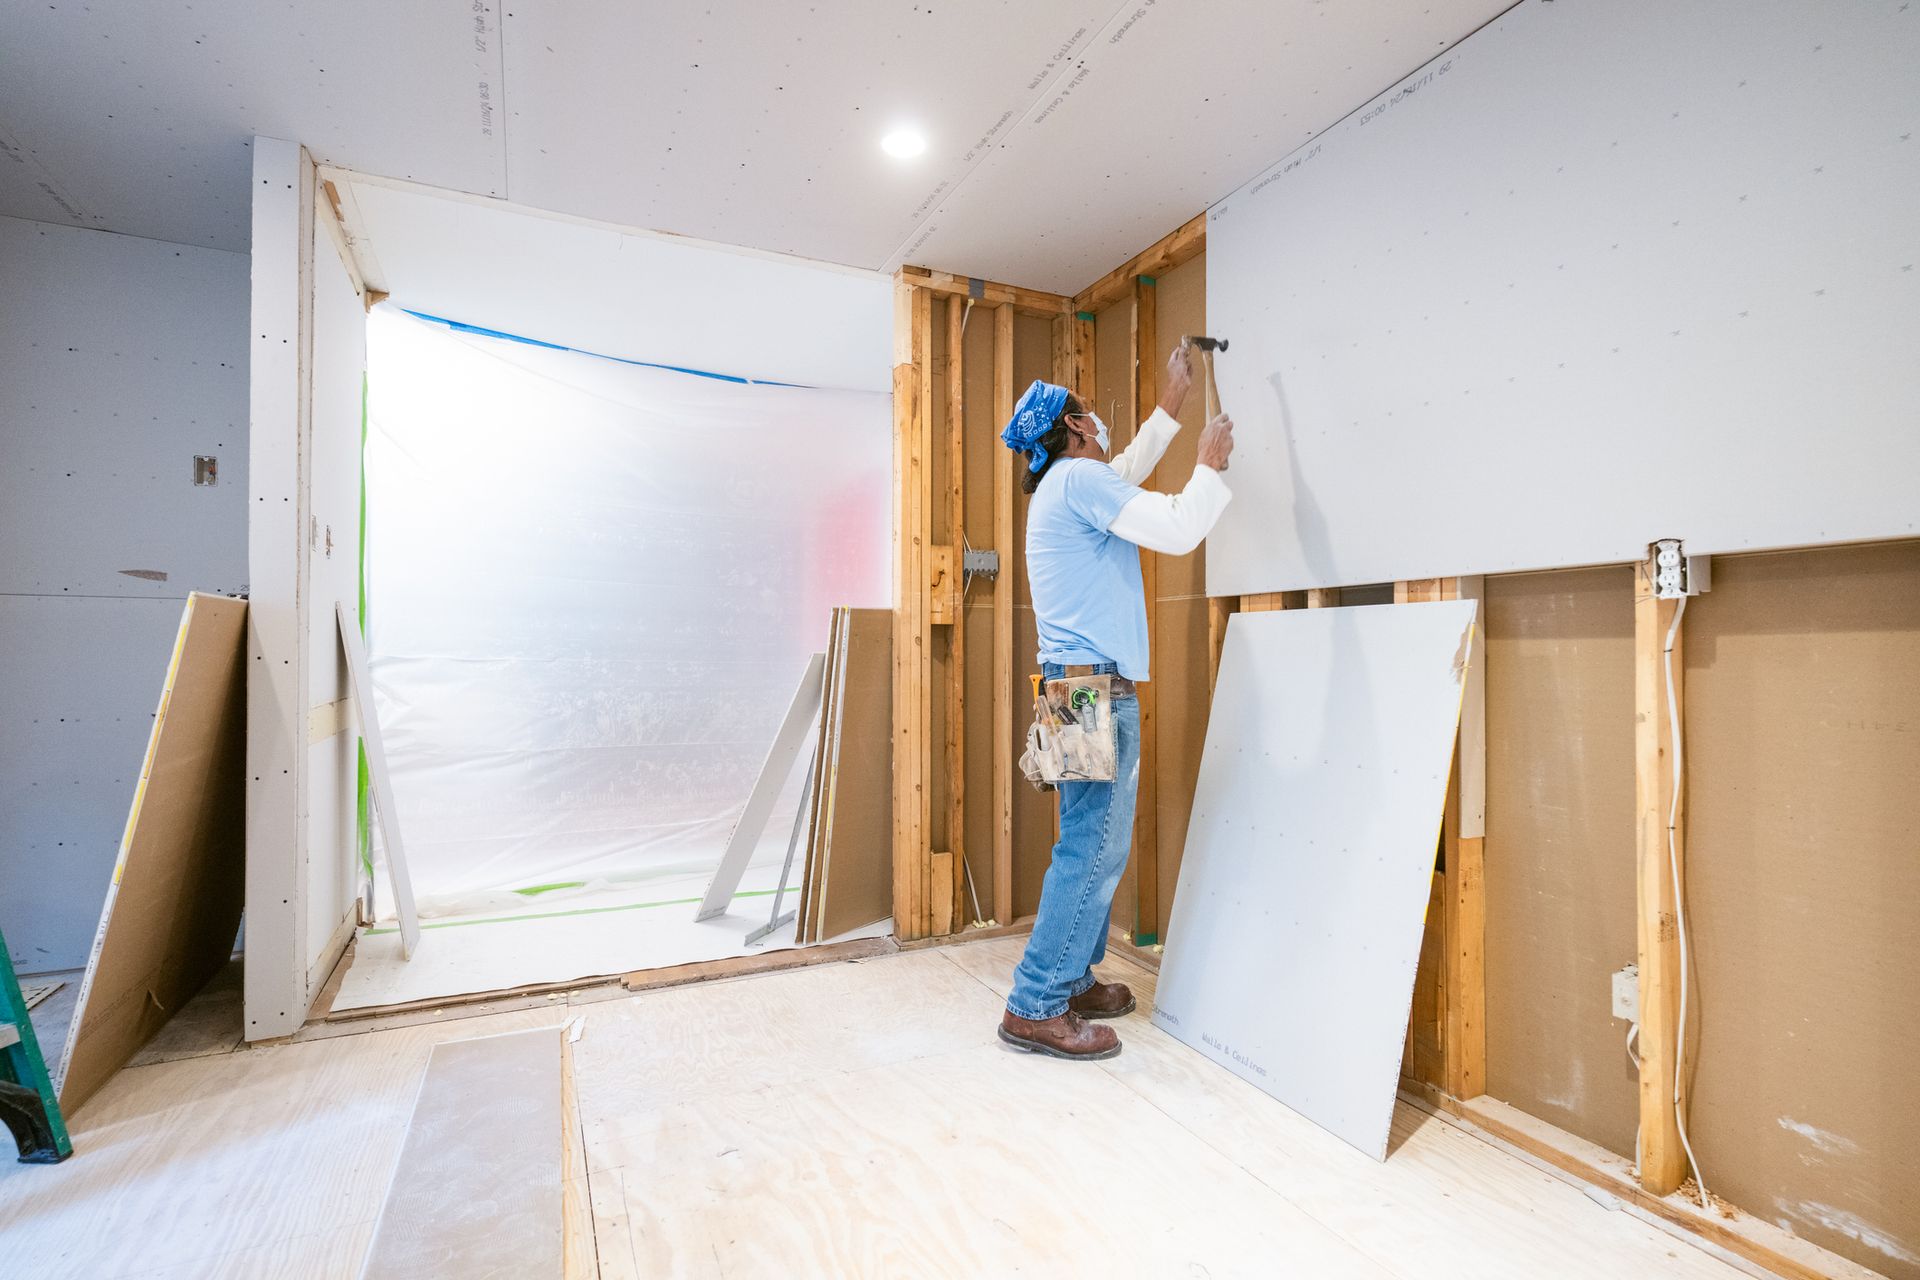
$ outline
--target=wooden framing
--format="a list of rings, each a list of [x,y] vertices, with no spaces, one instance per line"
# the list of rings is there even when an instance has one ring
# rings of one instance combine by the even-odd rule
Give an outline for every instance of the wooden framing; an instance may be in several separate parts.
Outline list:
[[[1072,311],[1072,300],[1062,295],[990,282],[916,266],[901,267],[898,278],[918,289],[940,294],[974,299],[977,304],[996,306],[1009,305],[1018,312],[1050,318]]]
[[[1205,249],[1206,215],[1203,211],[1121,266],[1103,276],[1071,299],[1071,311],[1096,313],[1103,308],[1128,296],[1139,276],[1156,277],[1198,256]]]
[[[993,643],[992,773],[993,851],[993,919],[1004,925],[1013,920],[1013,772],[1014,758],[1013,625],[1014,595],[1013,588],[1014,526],[1013,511],[1014,459],[1010,449],[995,450],[993,465],[994,548],[999,555],[999,571],[994,578],[992,595]],[[992,380],[995,421],[1004,422],[1011,419],[1013,402],[1013,310],[1005,305],[994,309]]]
[[[931,348],[930,295],[903,275],[896,277],[893,380],[894,440],[894,559],[895,565],[893,687],[894,722],[893,787],[893,899],[896,936],[906,939],[928,936],[932,923],[931,899],[932,853],[928,840],[931,756],[927,733],[930,713],[930,450],[932,381],[927,363]]]
[[[1673,631],[1673,703],[1669,703],[1663,653],[1679,602],[1654,596],[1655,572],[1650,557],[1635,566],[1634,639],[1636,766],[1636,828],[1638,893],[1640,1181],[1647,1192],[1660,1196],[1675,1190],[1687,1175],[1687,1159],[1679,1131],[1685,1111],[1685,1067],[1676,1054],[1681,984],[1675,893],[1676,861],[1684,866],[1683,814],[1671,807],[1675,799],[1671,719],[1683,706],[1681,635]],[[1670,811],[1675,817],[1670,857],[1668,824]],[[1676,1078],[1681,1083],[1676,1105]]]
[[[947,447],[946,479],[949,596],[951,600],[946,701],[947,848],[953,858],[948,882],[941,881],[937,863],[933,880],[936,896],[945,882],[950,883],[945,917],[948,928],[940,929],[940,911],[935,911],[934,934],[951,932],[955,922],[968,921],[965,840],[965,735],[966,631],[960,560],[965,543],[963,346],[966,300],[951,295],[946,299]]]
[[[1139,777],[1133,847],[1134,888],[1134,923],[1131,933],[1136,945],[1149,946],[1159,942],[1158,754],[1155,685],[1150,679],[1138,689],[1140,750]],[[1157,292],[1154,278],[1140,273],[1132,281],[1130,313],[1133,415],[1136,434],[1157,400]],[[1145,599],[1149,652],[1156,648],[1158,604],[1157,585],[1158,554],[1142,549],[1140,555],[1142,583]],[[1154,487],[1150,478],[1143,487]]]

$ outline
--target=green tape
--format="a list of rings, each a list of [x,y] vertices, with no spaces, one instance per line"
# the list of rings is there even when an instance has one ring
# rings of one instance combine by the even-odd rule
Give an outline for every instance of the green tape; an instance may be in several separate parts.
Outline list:
[[[1087,311],[1077,311],[1074,317],[1078,320],[1093,323],[1096,319],[1095,314]]]
[[[1152,276],[1142,274],[1135,277],[1139,283],[1152,287],[1157,285],[1157,279]]]
[[[590,915],[678,905],[696,905],[703,900],[699,897],[686,898],[661,901],[518,915],[425,923],[421,925],[422,930]],[[773,896],[777,889],[735,892],[733,899]],[[371,928],[364,931],[363,936],[379,936],[398,932],[397,928]]]
[[[516,894],[528,897],[532,897],[549,892],[558,890],[584,887],[586,882],[573,881],[575,882],[557,882],[524,887],[512,890]]]

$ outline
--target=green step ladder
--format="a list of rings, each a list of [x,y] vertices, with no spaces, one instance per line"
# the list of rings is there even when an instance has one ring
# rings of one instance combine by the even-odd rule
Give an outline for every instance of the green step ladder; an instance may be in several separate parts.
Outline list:
[[[0,1012],[0,1118],[11,1132],[20,1151],[20,1163],[60,1163],[72,1154],[71,1143],[4,937],[0,935]]]

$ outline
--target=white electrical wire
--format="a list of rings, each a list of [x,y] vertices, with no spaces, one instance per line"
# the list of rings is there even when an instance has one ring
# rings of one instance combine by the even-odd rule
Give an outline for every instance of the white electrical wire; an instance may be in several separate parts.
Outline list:
[[[1678,598],[1664,647],[1665,684],[1672,743],[1672,784],[1667,833],[1679,951],[1680,1000],[1674,1063],[1674,1102],[1676,1127],[1699,1191],[1702,1205],[1707,1205],[1707,1188],[1688,1136],[1681,1101],[1684,1070],[1689,976],[1689,946],[1677,849],[1677,819],[1682,783],[1682,733],[1673,672],[1673,650],[1687,601],[1684,595]]]

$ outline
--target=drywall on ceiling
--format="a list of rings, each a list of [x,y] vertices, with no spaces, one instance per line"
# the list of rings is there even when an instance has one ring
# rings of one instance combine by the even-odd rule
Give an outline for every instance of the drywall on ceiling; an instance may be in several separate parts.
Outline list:
[[[1225,403],[1241,427],[1231,477],[1237,496],[1209,542],[1208,592],[1221,594],[1632,560],[1656,537],[1680,537],[1700,553],[1909,535],[1917,528],[1911,478],[1920,472],[1920,375],[1912,354],[1920,335],[1920,144],[1911,140],[1920,110],[1920,11],[1861,6],[1529,0],[1210,211],[1209,321],[1234,344],[1218,364]]]
[[[1074,68],[1060,76],[974,174],[944,197],[903,248],[902,260],[1067,293],[1076,292],[1192,216],[1508,6],[1511,0],[1448,0],[1430,4],[1329,5],[1318,0],[1218,0],[1202,5],[1123,3],[1091,41]]]
[[[911,6],[868,0],[832,7],[777,5],[634,6],[613,0],[424,0],[410,5],[268,6],[229,0],[90,6],[0,3],[9,39],[0,51],[0,212],[240,249],[248,243],[248,144],[255,133],[301,140],[320,161],[606,221],[887,271],[903,260],[1067,293],[1077,289],[1505,7],[1509,0],[1439,0],[1337,6],[1318,0],[1223,0],[1200,9],[1145,0],[1064,0],[1041,6],[982,0]],[[905,120],[925,130],[929,151],[905,165],[880,153],[879,136]]]
[[[8,667],[0,686],[0,923],[18,968],[28,973],[83,965],[113,866],[182,604],[189,591],[242,592],[247,582],[246,313],[248,262],[244,255],[0,217],[0,410],[7,465],[0,475],[0,647]],[[210,488],[193,484],[193,455],[218,457],[218,482]]]
[[[772,381],[861,390],[891,390],[893,302],[890,280],[875,273],[619,229],[329,170],[354,252],[370,286],[387,291],[402,308],[602,354]]]

